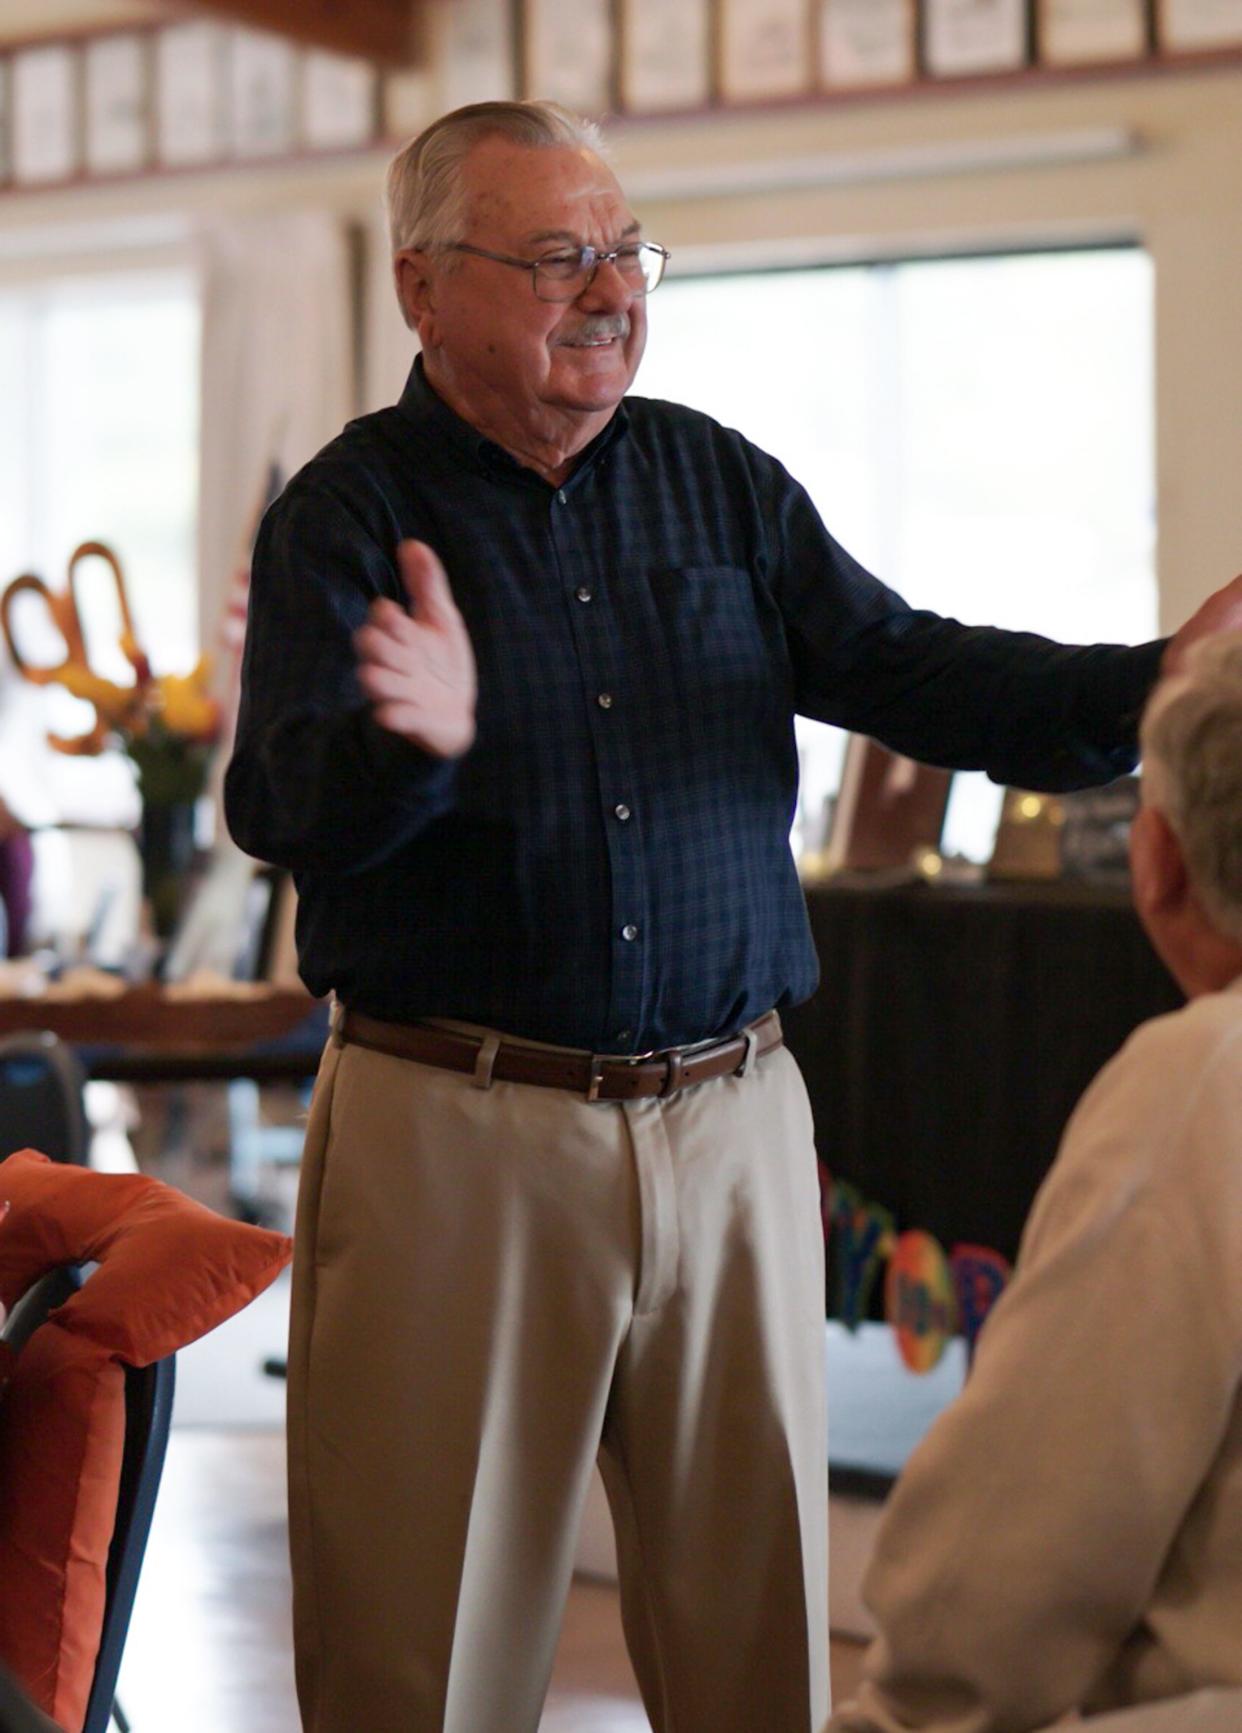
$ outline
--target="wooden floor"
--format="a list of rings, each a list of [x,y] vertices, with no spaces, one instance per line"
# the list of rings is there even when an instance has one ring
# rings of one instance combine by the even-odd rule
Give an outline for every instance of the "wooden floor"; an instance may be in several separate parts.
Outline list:
[[[121,1677],[121,1703],[138,1733],[297,1733],[289,1625],[282,1437],[271,1432],[174,1430]],[[650,1733],[621,1637],[616,1591],[609,1585],[576,1581],[571,1595],[541,1733]],[[834,1696],[846,1695],[857,1673],[860,1649],[851,1642],[833,1641]]]

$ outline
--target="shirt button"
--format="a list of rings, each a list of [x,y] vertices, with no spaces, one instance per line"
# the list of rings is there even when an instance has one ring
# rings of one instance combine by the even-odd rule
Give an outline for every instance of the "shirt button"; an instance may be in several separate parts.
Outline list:
[[[638,937],[638,927],[631,923],[625,925],[621,931],[621,938],[629,943]]]
[[[581,585],[575,590],[576,598],[582,603],[589,603],[593,598],[593,592],[591,588],[585,585]]]
[[[557,491],[556,498],[561,505],[565,505],[567,501],[566,491],[562,488]]]
[[[619,1049],[624,1048],[627,1043],[632,1039],[633,1030],[627,1029],[623,1029],[617,1032],[615,1039],[617,1045]]]
[[[611,694],[607,692],[601,692],[597,698],[597,703],[600,708],[606,710],[610,709],[613,703],[613,699]]]
[[[614,808],[614,812],[617,819],[622,822],[628,821],[631,816],[631,809],[626,803],[618,803]]]

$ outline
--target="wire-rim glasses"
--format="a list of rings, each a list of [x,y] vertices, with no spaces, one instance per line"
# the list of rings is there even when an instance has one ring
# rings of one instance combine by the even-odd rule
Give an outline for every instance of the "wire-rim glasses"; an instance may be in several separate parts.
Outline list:
[[[534,293],[539,299],[550,302],[573,301],[592,284],[600,264],[613,265],[631,295],[646,296],[660,284],[670,254],[666,248],[648,241],[623,243],[612,249],[602,250],[589,246],[555,251],[531,260],[501,254],[466,243],[449,243],[446,250],[464,253],[530,272]]]

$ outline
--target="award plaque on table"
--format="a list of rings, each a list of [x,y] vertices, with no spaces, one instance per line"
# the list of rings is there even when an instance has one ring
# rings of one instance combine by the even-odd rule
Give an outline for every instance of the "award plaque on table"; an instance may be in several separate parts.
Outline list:
[[[224,32],[214,24],[173,25],[159,32],[156,51],[156,122],[157,156],[165,167],[196,166],[218,160],[224,153],[225,92],[224,87]]]
[[[840,786],[822,863],[826,871],[913,871],[920,851],[937,848],[944,820],[953,773],[898,755],[868,737],[852,734],[847,745]]]
[[[1009,787],[1005,793],[1000,822],[992,855],[987,868],[988,879],[1000,881],[1040,881],[1060,878],[1062,870],[1061,834],[1064,823],[1064,809],[1058,797]]]
[[[1029,33],[1026,0],[925,0],[923,19],[923,54],[927,71],[934,77],[956,77],[1011,72],[1022,68],[1028,63]]]
[[[550,99],[586,116],[598,116],[608,111],[612,103],[612,56],[613,42],[611,0],[575,0],[571,7],[562,0],[524,0],[522,46],[524,89],[528,98]]]
[[[705,106],[711,96],[711,21],[709,0],[620,0],[619,83],[622,108],[634,113],[652,113]]]
[[[727,101],[757,101],[800,95],[812,86],[812,32],[809,0],[722,0],[719,21],[719,82],[721,96]]]
[[[150,152],[150,118],[148,102],[148,44],[138,34],[121,34],[87,42],[84,58],[85,82],[85,154],[87,169],[94,174],[134,173],[147,165]]]
[[[1172,54],[1209,51],[1242,45],[1242,0],[1156,0],[1157,44],[1162,51]]]
[[[1126,885],[1129,881],[1129,834],[1140,803],[1140,782],[1137,776],[1125,776],[1101,787],[1061,794],[1058,798],[1064,817],[1060,838],[1061,873],[1067,878],[1096,883]]]
[[[237,30],[232,33],[229,78],[230,145],[233,155],[243,158],[285,154],[292,149],[295,137],[297,58],[295,49],[284,39],[265,33]]]
[[[11,59],[11,143],[13,180],[19,184],[33,184],[66,180],[77,172],[80,161],[77,67],[75,54],[68,46],[53,45],[16,52]]]
[[[913,82],[917,72],[917,16],[915,0],[820,0],[820,80],[825,89],[899,85]]]
[[[1146,0],[1036,0],[1037,59],[1046,66],[1069,66],[1141,58],[1148,50],[1148,24]]]
[[[377,125],[377,73],[372,63],[320,51],[310,51],[304,56],[301,85],[301,141],[312,150],[348,149],[368,144],[375,136]]]

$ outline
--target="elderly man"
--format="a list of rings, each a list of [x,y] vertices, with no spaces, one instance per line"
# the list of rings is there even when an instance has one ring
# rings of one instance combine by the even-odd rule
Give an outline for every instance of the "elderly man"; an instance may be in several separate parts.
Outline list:
[[[423,349],[397,407],[354,423],[293,481],[265,520],[255,554],[242,709],[226,802],[240,845],[297,873],[301,972],[339,1002],[312,1112],[302,1186],[289,1386],[295,1619],[302,1714],[314,1733],[524,1733],[537,1727],[591,1469],[598,1453],[616,1520],[626,1634],[652,1723],[664,1733],[807,1733],[827,1711],[823,1273],[810,1114],[776,1011],[813,991],[817,968],[787,837],[796,792],[795,710],[873,733],[901,751],[1056,788],[1124,771],[1163,647],[1071,649],[914,613],[832,541],[803,490],[769,457],[698,413],[626,396],[643,351],[647,302],[668,255],[644,236],[590,129],[548,104],[480,104],[442,119],[396,157],[388,181],[398,292]],[[1185,631],[1200,632],[1238,603],[1224,596]]]
[[[1155,947],[1191,1000],[1185,1009],[1142,1026],[1085,1094],[1031,1214],[1012,1285],[988,1321],[966,1390],[914,1453],[886,1511],[865,1591],[880,1626],[859,1698],[832,1718],[831,1733],[1021,1733],[1076,1707],[1088,1712],[1220,1686],[1242,1687],[1242,903],[1242,635],[1199,645],[1182,675],[1160,684],[1143,721],[1144,797],[1131,839],[1135,905]],[[1224,1724],[1242,1726],[1242,1692]]]

